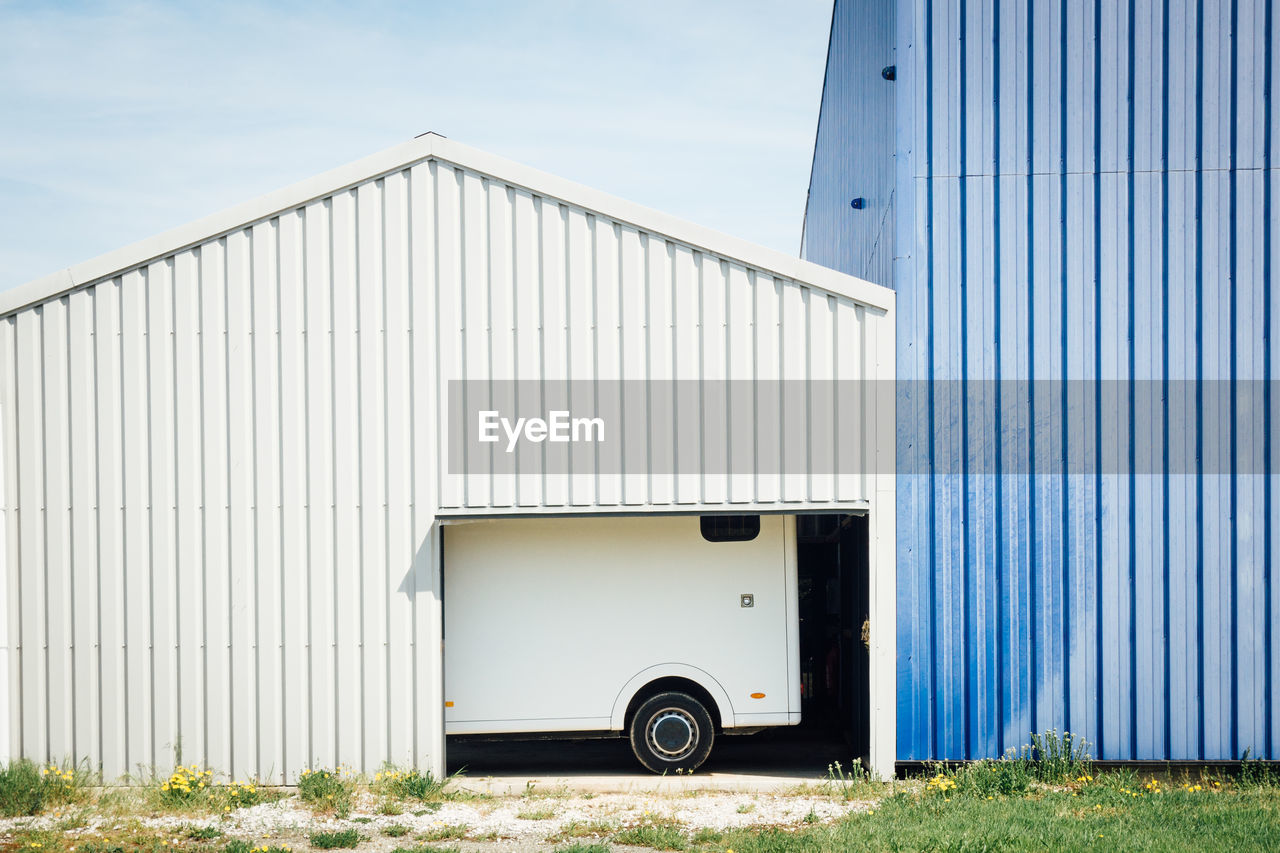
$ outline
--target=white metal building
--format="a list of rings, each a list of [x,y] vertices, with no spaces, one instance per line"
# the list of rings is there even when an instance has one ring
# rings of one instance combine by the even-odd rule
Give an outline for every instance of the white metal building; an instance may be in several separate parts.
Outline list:
[[[0,295],[1,618],[0,749],[15,757],[88,759],[110,779],[143,768],[167,769],[178,755],[232,774],[288,782],[303,768],[341,763],[370,771],[386,760],[444,772],[440,530],[460,518],[578,514],[869,513],[871,761],[878,772],[893,771],[895,719],[893,410],[864,411],[855,435],[871,461],[859,476],[814,469],[798,476],[762,471],[689,477],[661,471],[463,477],[448,470],[441,418],[450,379],[892,380],[894,295],[887,289],[691,225],[431,135]]]

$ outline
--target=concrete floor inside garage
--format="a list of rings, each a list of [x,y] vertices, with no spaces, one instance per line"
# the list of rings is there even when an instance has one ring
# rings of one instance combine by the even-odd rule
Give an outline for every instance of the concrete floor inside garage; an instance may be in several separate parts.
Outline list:
[[[773,792],[827,779],[828,766],[838,760],[846,771],[855,761],[843,737],[829,729],[800,727],[793,729],[774,729],[747,736],[719,736],[708,761],[691,776],[657,776],[642,769],[634,757],[627,739],[487,741],[449,739],[447,747],[448,773],[462,773],[456,784],[468,790],[495,794],[522,793],[530,783],[543,790],[560,788],[598,793],[650,791],[711,790]]]

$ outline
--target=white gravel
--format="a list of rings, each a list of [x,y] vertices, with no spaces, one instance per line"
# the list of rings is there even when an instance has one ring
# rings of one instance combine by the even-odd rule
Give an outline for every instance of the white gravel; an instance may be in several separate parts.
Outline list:
[[[294,796],[219,816],[200,818],[168,815],[131,818],[95,817],[87,811],[87,826],[65,831],[68,836],[89,838],[137,820],[147,828],[182,836],[192,826],[214,825],[227,836],[306,849],[312,832],[355,828],[369,839],[358,847],[361,853],[372,853],[423,844],[416,836],[465,826],[466,843],[446,839],[431,843],[468,849],[541,850],[557,846],[549,841],[572,823],[605,825],[614,830],[656,820],[678,820],[689,834],[702,828],[721,829],[755,826],[795,826],[816,821],[827,822],[853,812],[875,807],[872,801],[851,801],[805,792],[790,794],[741,793],[587,794],[559,792],[553,795],[513,796],[446,802],[425,807],[411,802],[403,803],[404,814],[392,816],[376,814],[377,801],[366,793],[347,820],[315,815]],[[59,824],[60,816],[46,816],[0,820],[0,833],[9,836],[23,829],[53,829]],[[396,824],[406,827],[409,833],[395,839],[384,835],[382,830]]]

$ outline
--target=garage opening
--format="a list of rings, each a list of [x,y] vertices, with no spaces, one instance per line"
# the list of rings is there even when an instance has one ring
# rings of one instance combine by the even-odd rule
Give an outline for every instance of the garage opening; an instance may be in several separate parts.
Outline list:
[[[770,718],[723,731],[705,768],[715,772],[813,777],[837,760],[848,770],[869,753],[868,652],[863,628],[868,616],[868,517],[817,513],[798,517],[709,515],[700,518],[512,520],[452,528],[445,544],[446,715],[481,701],[515,708],[541,725],[494,725],[484,713],[485,726],[454,722],[447,753],[451,770],[467,766],[473,772],[636,772],[629,741],[608,730],[607,708],[593,709],[587,685],[628,667],[619,655],[649,653],[651,644],[665,642],[671,647],[659,657],[670,660],[708,642],[757,675],[775,655],[785,681],[751,696],[785,692],[784,684],[798,685],[798,726]],[[593,677],[557,678],[554,692],[520,681],[534,675],[546,682],[549,657],[521,658],[542,634],[554,634],[567,625],[554,659],[576,665],[624,635],[646,641],[614,650],[587,668]],[[772,593],[783,566],[775,560],[784,530],[795,531],[790,557],[790,607]],[[561,700],[579,686],[585,692],[566,708],[595,710],[598,720],[575,716],[553,730],[547,720],[570,715],[537,705]],[[642,611],[663,612],[684,604],[663,597],[662,589],[682,589],[688,612],[660,626],[632,619]],[[599,601],[586,611],[580,607],[587,588],[614,587],[626,600]],[[717,668],[704,652],[701,657],[731,688],[732,668]],[[653,586],[654,577],[676,569],[670,584]],[[739,620],[749,632],[726,644]],[[529,742],[554,737],[560,745]],[[651,593],[662,599],[641,607]],[[522,641],[503,640],[513,631]]]

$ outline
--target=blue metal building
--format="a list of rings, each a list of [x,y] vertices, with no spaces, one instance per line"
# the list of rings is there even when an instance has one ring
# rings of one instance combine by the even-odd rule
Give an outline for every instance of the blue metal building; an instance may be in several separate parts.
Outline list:
[[[898,759],[994,757],[1051,727],[1084,735],[1097,758],[1139,760],[1279,759],[1280,593],[1272,579],[1277,521],[1275,352],[1270,333],[1280,307],[1270,285],[1276,250],[1273,83],[1277,6],[1272,0],[897,0],[836,0],[807,209],[803,256],[898,290]]]

